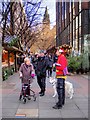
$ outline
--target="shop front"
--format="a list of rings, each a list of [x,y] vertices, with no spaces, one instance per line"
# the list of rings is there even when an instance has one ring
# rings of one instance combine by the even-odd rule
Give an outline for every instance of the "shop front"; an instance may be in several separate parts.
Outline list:
[[[19,53],[22,53],[22,51],[17,48],[13,46],[11,47],[3,47],[2,52],[2,76],[3,80],[5,80],[9,77],[7,76],[13,75],[14,72],[17,72],[18,68],[17,63],[17,57]]]

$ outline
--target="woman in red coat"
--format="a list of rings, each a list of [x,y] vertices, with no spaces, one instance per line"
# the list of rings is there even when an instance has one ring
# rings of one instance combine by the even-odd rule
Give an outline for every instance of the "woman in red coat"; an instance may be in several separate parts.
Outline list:
[[[58,49],[60,50],[57,50],[56,55],[57,53],[58,59],[56,65],[56,71],[57,85],[58,101],[54,107],[52,108],[57,109],[61,109],[65,102],[65,82],[66,74],[65,76],[64,71],[67,66],[67,60],[65,56],[64,55],[64,51],[62,49]]]

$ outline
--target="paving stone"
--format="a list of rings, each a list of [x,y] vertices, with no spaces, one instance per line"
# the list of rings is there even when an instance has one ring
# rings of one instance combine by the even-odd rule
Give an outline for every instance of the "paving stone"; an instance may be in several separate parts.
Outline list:
[[[2,108],[2,117],[7,116],[11,117],[15,116],[17,109],[11,109],[7,108],[6,110],[6,108]]]
[[[19,114],[25,114],[26,116],[27,117],[34,118],[32,117],[37,118],[38,116],[38,109],[18,109],[16,113],[16,115]]]
[[[77,105],[80,109],[84,109],[88,110],[88,104],[84,104],[80,103],[82,104],[78,103]]]
[[[0,108],[0,116],[2,116],[2,108]]]
[[[65,104],[62,110],[64,111],[65,110],[78,110],[78,107],[74,104]]]
[[[39,107],[38,102],[29,100],[29,102],[28,100],[26,104],[24,104],[21,102],[20,101],[19,109],[38,109],[38,105]]]
[[[83,89],[82,88],[82,83],[79,81],[83,80],[81,78],[80,76],[70,76],[69,75],[68,80],[74,84],[74,89],[75,91],[73,99],[66,98],[64,107],[60,110],[55,110],[51,107],[55,105],[58,100],[57,97],[53,98],[52,96],[53,94],[53,90],[52,86],[49,82],[49,80],[47,77],[46,88],[46,92],[45,96],[41,97],[40,97],[38,93],[40,90],[38,85],[36,79],[34,81],[31,87],[35,91],[37,98],[37,99],[34,103],[33,99],[29,101],[27,99],[27,103],[25,104],[23,104],[23,102],[18,100],[19,98],[20,91],[21,87],[21,82],[20,84],[18,73],[14,74],[16,75],[11,76],[8,80],[8,84],[7,86],[7,81],[5,81],[2,83],[6,85],[8,89],[5,89],[5,85],[4,87],[2,96],[3,106],[3,117],[10,118],[10,117],[15,118],[15,115],[18,114],[26,114],[26,117],[29,118],[52,118],[58,118],[60,120],[63,118],[85,118],[89,115],[87,115],[87,110],[88,102],[87,104],[88,98],[89,98],[87,94],[81,93],[82,91],[87,92]],[[88,80],[85,79],[85,80],[83,79],[84,82]],[[11,89],[9,86],[11,82]],[[78,83],[79,82],[81,83]]]
[[[81,110],[87,119],[88,117],[89,113],[88,115],[89,111],[84,109],[84,111],[82,108]]]
[[[65,111],[61,110],[62,118],[85,118],[85,116],[81,111],[77,110],[63,110]]]
[[[39,110],[39,118],[62,118],[61,114],[59,110],[55,110],[51,109],[53,110]]]
[[[39,109],[42,110],[52,110],[52,107],[56,104],[52,102],[50,103],[45,104],[47,103],[39,103]]]
[[[9,109],[14,108],[12,109],[17,108],[18,108],[19,104],[19,102],[12,102],[14,101],[11,102],[7,100],[7,101],[2,102],[2,108],[11,108]]]

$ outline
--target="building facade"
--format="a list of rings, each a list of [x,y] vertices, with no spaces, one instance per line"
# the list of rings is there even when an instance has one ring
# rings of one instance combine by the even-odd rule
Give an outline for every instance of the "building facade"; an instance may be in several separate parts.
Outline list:
[[[78,2],[58,2],[57,0],[56,5],[56,45],[57,47],[62,45],[65,44],[72,46],[74,50],[78,51],[79,52],[84,52],[86,50],[90,51],[90,2],[81,2],[81,0]]]

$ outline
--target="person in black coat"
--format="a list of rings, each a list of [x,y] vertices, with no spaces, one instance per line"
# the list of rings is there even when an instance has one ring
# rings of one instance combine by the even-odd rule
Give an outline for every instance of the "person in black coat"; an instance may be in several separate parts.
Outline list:
[[[48,64],[48,62],[44,54],[44,52],[45,51],[41,50],[39,55],[38,58],[36,68],[37,82],[41,90],[40,93],[39,91],[40,96],[44,96],[45,95],[46,81],[46,72]]]
[[[52,72],[53,64],[53,60],[50,54],[48,57],[49,66],[48,64],[48,78],[52,76]]]

